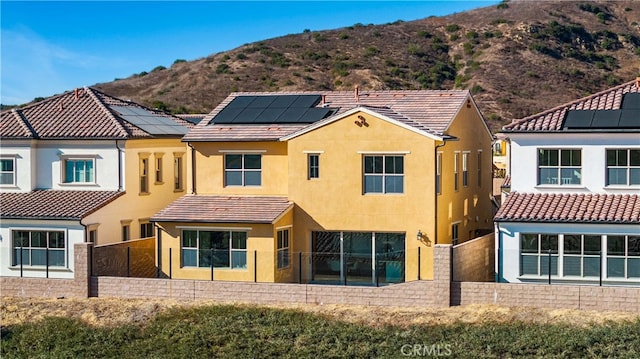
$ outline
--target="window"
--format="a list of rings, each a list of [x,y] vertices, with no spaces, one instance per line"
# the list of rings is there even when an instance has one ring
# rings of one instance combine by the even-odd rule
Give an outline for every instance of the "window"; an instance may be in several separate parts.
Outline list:
[[[538,164],[538,184],[569,185],[581,184],[581,150],[577,149],[539,149]]]
[[[544,234],[532,234],[522,233],[520,236],[521,251],[520,266],[520,275],[536,275],[538,276],[549,275],[549,268],[551,268],[551,275],[558,275],[558,235]]]
[[[464,152],[462,158],[462,168],[463,174],[462,172],[463,185],[464,187],[468,187],[468,160],[469,154],[468,152]]]
[[[459,190],[459,157],[460,153],[459,152],[455,152],[454,157],[454,190],[457,191]]]
[[[459,223],[453,223],[451,228],[452,234],[452,244],[455,245],[458,243],[459,237]]]
[[[148,222],[144,222],[140,223],[140,238],[147,238],[154,237],[154,231],[152,223]]]
[[[478,150],[477,155],[477,186],[480,187],[482,186],[482,151],[480,150]]]
[[[130,240],[130,221],[125,222],[127,223],[122,223],[121,230],[122,237],[122,241],[126,241]]]
[[[15,176],[15,158],[2,158],[0,161],[0,185],[16,185]]]
[[[155,184],[159,184],[163,183],[163,162],[162,153],[156,153],[155,156]]]
[[[144,157],[140,159],[140,193],[149,193],[149,182],[148,175],[149,159]]]
[[[436,192],[438,195],[442,193],[442,152],[438,152],[436,158]]]
[[[261,154],[225,154],[225,186],[261,186]]]
[[[593,277],[598,277],[600,273],[601,236],[597,235],[564,234],[563,239],[563,276]]]
[[[12,265],[16,266],[20,265],[35,266],[48,266],[66,267],[66,243],[64,231],[32,231],[12,230],[13,248]]]
[[[612,149],[606,151],[607,168],[606,169],[606,185],[640,185],[640,149]]]
[[[308,179],[312,179],[319,178],[319,154],[309,154],[307,155],[308,163]]]
[[[607,238],[607,278],[640,278],[640,236],[609,235]]]
[[[64,183],[95,183],[94,170],[94,159],[77,159],[67,158],[63,160],[64,176]]]
[[[184,191],[183,174],[183,159],[182,154],[180,154],[174,153],[174,191]]]
[[[364,193],[404,193],[403,185],[404,179],[404,156],[384,156],[364,156]]]
[[[289,267],[290,263],[289,241],[290,235],[290,229],[286,229],[282,230],[277,230],[277,269],[285,268]]]
[[[183,267],[196,267],[235,268],[246,269],[247,267],[246,248],[247,232],[225,231],[183,230],[182,235],[181,258]]]
[[[95,244],[97,241],[97,229],[94,229],[89,231],[89,237],[88,241]]]

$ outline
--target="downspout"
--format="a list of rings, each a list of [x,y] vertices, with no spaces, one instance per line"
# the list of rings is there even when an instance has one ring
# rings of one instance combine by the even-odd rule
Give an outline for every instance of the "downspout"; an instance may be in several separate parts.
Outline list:
[[[196,188],[196,156],[195,158],[196,151],[194,147],[188,142],[187,141],[187,145],[191,148],[191,169],[192,189],[191,194],[194,195],[198,194],[197,193]]]
[[[443,139],[442,144],[435,145],[434,152],[434,163],[435,169],[434,174],[436,174],[435,179],[436,177],[436,182],[434,188],[434,202],[435,215],[434,238],[434,244],[438,244],[438,199],[439,195],[438,190],[437,176],[438,168],[438,149],[446,145],[446,139]],[[442,187],[442,172],[440,178],[441,187]],[[442,188],[440,188],[441,193],[442,192]]]
[[[124,153],[123,149],[119,147],[119,145],[118,140],[115,141],[117,152],[118,150],[118,191],[123,191],[122,174],[123,165],[122,160],[122,153]]]

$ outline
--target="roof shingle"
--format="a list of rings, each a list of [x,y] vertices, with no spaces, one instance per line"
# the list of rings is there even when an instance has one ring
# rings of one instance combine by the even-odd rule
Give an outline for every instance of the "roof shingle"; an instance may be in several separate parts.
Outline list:
[[[640,224],[640,196],[635,194],[557,194],[525,193],[514,192],[509,194],[494,219],[499,222],[516,222],[591,223]]]
[[[272,223],[281,215],[291,208],[294,204],[285,197],[255,196],[186,195],[178,199],[153,216],[150,220],[160,222],[189,222],[212,223]]]
[[[9,219],[44,219],[77,220],[81,219],[94,212],[123,194],[125,192],[113,191],[83,191],[61,190],[35,190],[27,193],[5,192],[0,192],[0,218]]]

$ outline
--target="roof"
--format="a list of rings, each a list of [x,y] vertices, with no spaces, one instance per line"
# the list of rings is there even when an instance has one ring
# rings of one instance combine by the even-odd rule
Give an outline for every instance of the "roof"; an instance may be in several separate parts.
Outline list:
[[[211,223],[272,223],[291,208],[294,204],[285,197],[265,196],[231,196],[209,195],[187,195],[178,199],[153,216],[150,220],[158,222],[188,222]]]
[[[640,92],[640,80],[635,80],[603,91],[571,102],[519,120],[515,120],[510,124],[504,126],[502,132],[554,132],[563,131],[563,123],[569,111],[574,110],[620,110],[624,95],[628,93],[636,93]]]
[[[253,139],[275,140],[274,136],[267,132],[270,126],[251,124],[225,125],[214,123],[214,118],[232,102],[235,98],[243,96],[265,96],[318,95],[323,99],[315,106],[320,108],[324,107],[336,110],[331,116],[320,121],[329,122],[355,108],[366,108],[381,115],[395,120],[429,134],[439,136],[443,135],[456,115],[470,97],[469,90],[394,90],[392,91],[364,91],[360,92],[346,91],[320,91],[282,92],[254,92],[232,93],[223,101],[183,138],[184,141],[226,141],[230,139],[220,127],[229,128],[238,133],[248,133]],[[319,125],[317,121],[315,124],[307,124],[300,128],[287,127],[282,123],[278,124],[284,130],[292,130],[282,137],[298,132],[307,127]],[[232,140],[238,140],[235,136]]]
[[[508,196],[493,220],[500,222],[534,222],[557,223],[599,223],[636,224],[640,223],[640,196],[635,194],[558,194],[524,193],[512,192]]]
[[[27,193],[7,192],[0,192],[0,218],[7,219],[40,219],[79,220],[94,212],[123,194],[125,192],[113,191],[92,191],[58,190],[35,190]]]
[[[19,108],[10,110],[0,113],[0,136],[4,138],[71,139],[123,139],[165,137],[169,135],[180,138],[193,125],[187,121],[163,112],[152,110],[138,104],[113,97],[92,88],[85,87],[81,89],[77,89]],[[147,115],[143,124],[120,113],[118,109],[128,109],[138,111]],[[168,134],[163,131],[156,131],[158,124],[165,125],[169,124],[183,129],[180,134]]]

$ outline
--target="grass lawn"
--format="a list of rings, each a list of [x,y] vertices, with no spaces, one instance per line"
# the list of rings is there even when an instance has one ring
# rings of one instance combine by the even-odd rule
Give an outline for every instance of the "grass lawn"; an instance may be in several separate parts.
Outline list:
[[[3,326],[0,354],[1,358],[84,358],[89,357],[152,358],[266,358],[273,357],[282,358],[375,357],[388,358],[418,356],[446,356],[475,358],[498,357],[556,357],[579,358],[621,357],[640,358],[640,320],[597,323],[592,325],[548,324],[517,321],[501,322],[400,325],[372,325],[343,321],[327,315],[311,313],[295,309],[284,309],[238,305],[210,305],[208,306],[172,308],[144,322],[103,327],[89,325],[76,318],[50,317],[34,322],[28,322]]]

